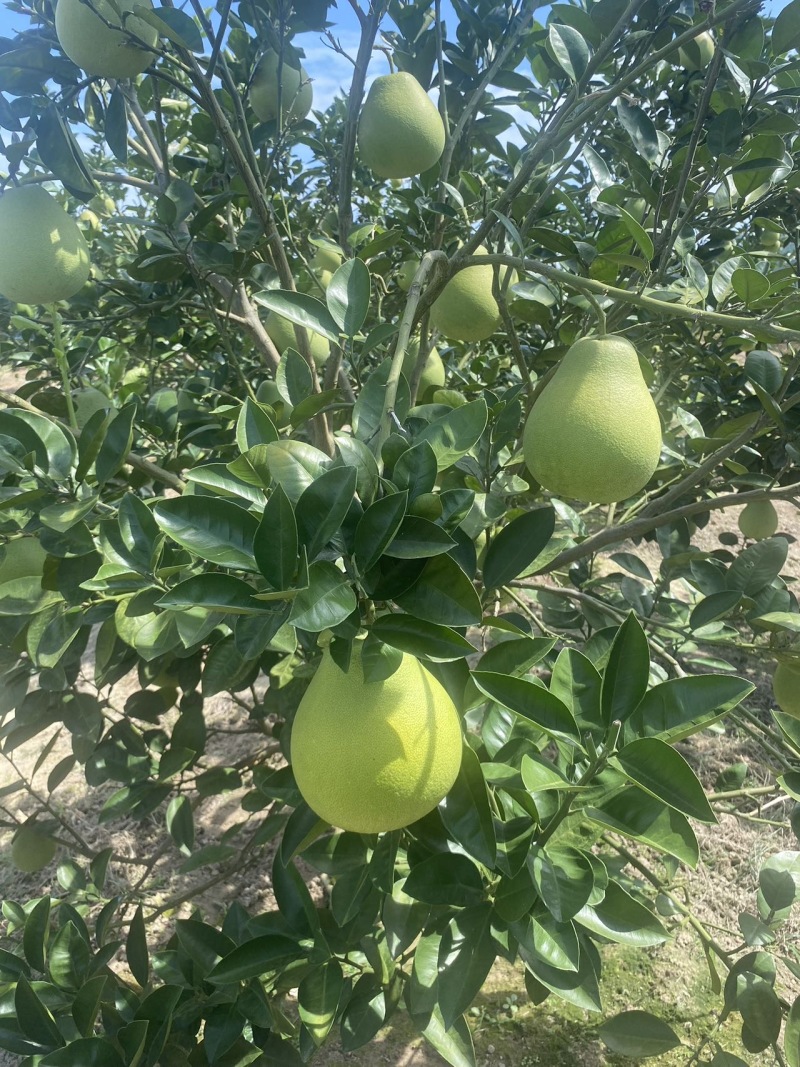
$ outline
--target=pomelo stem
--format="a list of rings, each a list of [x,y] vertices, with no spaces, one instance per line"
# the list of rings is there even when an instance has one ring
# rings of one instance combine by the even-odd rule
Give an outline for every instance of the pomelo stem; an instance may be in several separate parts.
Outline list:
[[[69,366],[63,346],[62,319],[56,303],[49,306],[53,329],[53,350],[60,375],[67,409],[69,425],[73,431],[78,431],[78,426],[76,413],[71,391]]]

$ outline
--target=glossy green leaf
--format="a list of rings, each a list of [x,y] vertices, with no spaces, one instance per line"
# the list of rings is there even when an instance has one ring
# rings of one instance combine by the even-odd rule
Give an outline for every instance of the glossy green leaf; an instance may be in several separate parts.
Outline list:
[[[488,414],[486,403],[482,398],[468,403],[431,422],[417,437],[415,442],[426,441],[432,448],[436,456],[438,470],[443,471],[450,467],[479,441],[487,424]]]
[[[601,696],[601,704],[604,721],[608,724],[618,720],[623,722],[631,716],[646,692],[649,676],[649,648],[646,635],[634,614],[630,613],[618,631],[611,648],[603,677]]]
[[[654,737],[634,740],[623,747],[611,760],[611,764],[623,770],[637,785],[680,812],[704,822],[713,823],[717,821],[709,804],[702,786],[683,756],[664,742]]]
[[[303,492],[297,502],[295,512],[299,542],[306,546],[309,560],[314,560],[332,537],[338,532],[353,501],[356,485],[356,471],[350,466],[332,468],[319,476]]]
[[[331,316],[343,334],[351,338],[361,329],[369,309],[370,295],[370,276],[369,271],[363,261],[356,257],[345,262],[335,271],[326,291],[326,303]]]
[[[414,865],[405,881],[404,890],[407,895],[424,903],[465,907],[481,903],[485,899],[486,891],[480,872],[474,863],[464,855],[452,853],[444,853],[431,856]]]
[[[278,431],[263,406],[248,397],[242,405],[236,425],[236,442],[239,449],[243,453],[258,445],[265,444],[279,440]]]
[[[230,575],[217,572],[210,572],[190,578],[171,588],[157,603],[160,607],[172,610],[182,610],[193,607],[201,607],[208,610],[237,615],[260,615],[264,610],[257,600],[252,599],[256,590],[247,583]]]
[[[317,561],[308,567],[308,586],[300,591],[293,601],[289,621],[297,628],[311,632],[317,632],[335,627],[342,622],[355,610],[357,602],[355,593],[349,579],[333,564],[326,561]]]
[[[323,335],[333,342],[338,342],[340,332],[338,325],[324,304],[314,296],[289,290],[273,289],[275,290],[263,290],[255,294],[254,299],[257,303],[280,315],[295,324]]]
[[[382,641],[417,657],[439,662],[461,659],[475,652],[474,646],[455,630],[449,627],[429,623],[406,614],[391,613],[380,616],[371,627],[371,632]]]
[[[669,680],[649,690],[625,725],[625,737],[630,739],[647,736],[657,736],[669,743],[674,743],[697,732],[728,713],[753,691],[753,685],[741,679],[727,675],[706,674]]]
[[[739,591],[749,596],[757,594],[778,576],[786,561],[788,553],[788,543],[785,538],[772,537],[753,544],[739,554],[727,572],[726,583],[729,589]]]
[[[606,890],[603,900],[593,906],[586,904],[575,916],[576,922],[593,933],[612,941],[637,947],[650,947],[665,942],[670,937],[659,921],[649,909],[631,896],[615,882],[611,881]]]
[[[533,881],[544,904],[558,923],[568,921],[578,914],[590,898],[594,884],[592,868],[583,853],[573,847],[550,844],[545,847],[533,847],[526,862]]]
[[[480,690],[492,700],[529,720],[545,732],[577,744],[579,736],[577,726],[569,710],[557,697],[544,687],[528,681],[491,672],[473,671],[471,677]]]
[[[588,818],[599,824],[675,857],[694,868],[699,861],[699,846],[694,832],[685,816],[673,808],[635,786],[629,786],[597,806],[584,809]]]
[[[223,985],[244,981],[271,972],[301,953],[296,942],[284,936],[275,934],[260,936],[247,941],[225,956],[209,973],[206,980],[215,985]]]
[[[301,1020],[311,1035],[315,1045],[320,1046],[327,1036],[334,1022],[344,986],[342,967],[335,959],[322,964],[302,980],[298,989],[298,1009]]]
[[[476,625],[481,619],[480,601],[472,583],[458,564],[451,556],[445,554],[430,558],[418,578],[408,591],[395,597],[395,603],[408,613],[432,623],[448,626]]]
[[[278,484],[270,495],[254,537],[253,548],[256,562],[260,571],[274,589],[283,590],[290,587],[298,568],[298,535],[294,510],[282,486]]]
[[[496,956],[496,946],[491,933],[492,908],[488,903],[472,907],[467,907],[451,919],[441,939],[438,962],[438,1002],[445,1028],[449,1029],[471,1004],[482,987]]]
[[[425,558],[448,552],[457,544],[441,526],[424,518],[412,515],[405,515],[392,540],[384,550],[384,554],[393,558],[410,559]]]
[[[490,544],[483,567],[484,586],[487,590],[499,588],[511,581],[527,569],[544,549],[552,537],[555,523],[555,511],[551,507],[537,508],[520,516],[505,526]]]
[[[256,518],[243,508],[229,500],[192,496],[185,496],[159,502],[154,509],[154,516],[162,530],[181,545],[202,559],[232,568],[254,570],[253,541],[258,524]]]
[[[620,1014],[600,1025],[599,1033],[604,1043],[614,1052],[621,1055],[638,1058],[662,1055],[677,1047],[682,1043],[670,1026],[662,1020],[651,1014],[640,1010],[631,1010]]]
[[[365,573],[376,564],[396,534],[405,515],[408,501],[408,493],[404,491],[379,498],[370,505],[361,517],[355,531],[355,556],[361,572]]]
[[[52,1014],[39,997],[28,980],[24,975],[20,975],[17,981],[14,997],[14,1008],[19,1025],[26,1036],[49,1048],[58,1048],[65,1043]]]
[[[439,805],[439,811],[444,825],[460,845],[479,862],[490,869],[494,868],[497,850],[493,821],[488,792],[478,757],[470,746],[465,744],[458,777],[449,792]]]

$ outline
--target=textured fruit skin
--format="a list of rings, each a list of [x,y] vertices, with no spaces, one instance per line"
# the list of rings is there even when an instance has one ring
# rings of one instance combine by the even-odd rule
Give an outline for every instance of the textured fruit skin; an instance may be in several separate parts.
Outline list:
[[[407,826],[432,810],[453,786],[461,764],[462,742],[459,714],[446,691],[415,657],[405,654],[395,674],[382,682],[364,682],[360,644],[355,641],[348,673],[341,671],[326,649],[320,666],[299,705],[292,728],[291,765],[300,791],[309,806],[322,818],[341,829],[362,833],[379,833]]]
[[[738,526],[742,534],[747,538],[755,540],[762,540],[773,536],[778,529],[779,519],[777,512],[770,500],[752,502],[746,505],[740,514],[738,520]]]
[[[76,222],[49,193],[39,186],[30,185],[11,188],[0,197],[0,294],[17,303],[45,304],[68,299],[80,290],[89,277],[90,265],[89,249]]]
[[[442,387],[445,383],[445,368],[437,349],[433,347],[430,352],[421,376],[417,393],[418,399],[423,399],[430,391]],[[404,356],[402,371],[406,378],[410,383],[419,352],[419,339],[415,338],[410,341]]]
[[[54,858],[57,848],[57,842],[48,836],[41,833],[32,826],[23,826],[17,831],[12,844],[12,862],[17,869],[25,873],[34,873],[46,867]]]
[[[450,280],[431,307],[430,322],[448,339],[466,341],[479,341],[490,337],[498,328],[502,321],[498,305],[492,294],[493,280],[493,269],[491,265],[475,265],[461,270]]]
[[[292,65],[288,57],[284,55],[281,71],[281,99],[280,103],[283,122],[298,122],[304,119],[310,111],[313,100],[313,90],[306,71],[302,66]],[[274,121],[278,114],[278,82],[279,54],[274,51],[268,51],[260,60],[254,73],[250,88],[250,103],[257,118],[262,122]]]
[[[269,312],[265,322],[267,332],[281,354],[289,347],[297,349],[297,343],[293,324],[287,319],[274,312]],[[322,366],[326,361],[330,353],[330,346],[328,341],[323,335],[307,330],[312,358],[317,366]]]
[[[151,51],[136,44],[122,27],[149,46],[154,47],[158,41],[158,30],[137,16],[122,20],[118,11],[129,12],[135,7],[153,7],[151,0],[119,0],[115,5],[107,0],[91,0],[91,5],[79,0],[58,0],[55,18],[56,33],[62,48],[68,57],[88,74],[119,79],[134,77],[149,67],[155,57]]]
[[[784,713],[800,718],[800,664],[796,670],[784,662],[779,662],[773,677],[773,691],[776,703]]]
[[[594,503],[608,503],[626,499],[646,485],[658,465],[661,447],[661,428],[658,413],[643,378],[635,347],[619,335],[581,339],[569,349],[548,385],[533,406],[523,435],[523,452],[528,469],[542,486],[558,496]]]
[[[406,71],[377,77],[370,89],[363,107],[358,128],[358,145],[362,160],[377,175],[384,178],[403,178],[422,173],[435,165],[441,156],[445,143],[445,129],[439,112],[417,79]]]
[[[339,249],[329,244],[317,246],[310,264],[315,273],[320,272],[327,272],[331,274],[336,271],[341,264],[343,256]]]
[[[3,544],[4,553],[0,565],[0,584],[15,580],[19,578],[41,575],[47,555],[37,537],[20,537]]]

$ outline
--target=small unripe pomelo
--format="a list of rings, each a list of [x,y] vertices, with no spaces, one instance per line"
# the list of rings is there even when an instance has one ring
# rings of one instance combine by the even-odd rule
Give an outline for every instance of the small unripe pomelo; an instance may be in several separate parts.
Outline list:
[[[279,53],[271,50],[263,55],[256,68],[250,87],[250,103],[257,118],[262,122],[274,121],[277,117],[279,108],[278,73],[280,66],[280,106],[282,121],[298,122],[305,118],[312,106],[313,92],[306,70],[295,60],[285,53],[281,64]]]
[[[266,379],[259,384],[256,393],[256,398],[259,402],[267,404],[275,411],[276,420],[275,424],[279,430],[289,424],[292,406],[285,401],[279,392],[277,382],[272,379]]]
[[[58,848],[55,840],[39,831],[32,825],[24,825],[16,833],[12,843],[12,862],[17,869],[25,873],[33,873],[42,869],[52,861]]]
[[[341,671],[326,648],[321,663],[298,707],[292,728],[290,761],[299,790],[310,807],[322,818],[340,829],[361,833],[378,833],[406,827],[430,812],[450,790],[458,774],[463,749],[459,714],[443,686],[411,655],[403,654],[399,668],[384,681],[368,682],[363,675],[361,642],[355,641],[348,672]]]
[[[738,526],[742,534],[747,538],[755,540],[762,540],[773,536],[778,529],[779,519],[777,512],[770,500],[751,502],[745,506],[738,518]]]
[[[89,250],[77,223],[48,192],[39,186],[30,185],[8,189],[0,199],[0,293],[9,300],[19,303],[42,304],[68,299],[80,290],[89,277],[90,265]]]
[[[791,666],[785,662],[781,661],[776,668],[773,678],[773,691],[776,703],[784,713],[800,718],[800,663],[795,667]]]
[[[429,392],[443,386],[445,382],[445,371],[443,363],[437,349],[433,347],[430,351],[421,376],[417,393],[418,399],[424,399]],[[410,383],[419,353],[420,338],[414,338],[410,340],[404,356],[402,370],[405,377]]]
[[[677,61],[688,72],[693,72],[705,69],[710,63],[713,57],[715,49],[715,42],[710,32],[704,31],[677,51]]]
[[[47,554],[36,537],[19,537],[4,544],[0,560],[0,584],[31,576],[41,576]]]
[[[265,325],[267,332],[281,355],[287,348],[291,347],[297,350],[298,346],[295,334],[294,326],[289,320],[271,310],[266,318]],[[328,340],[322,335],[309,330],[308,335],[311,354],[316,365],[321,366],[325,363],[330,353],[330,346]]]
[[[58,0],[55,18],[56,32],[61,46],[68,57],[88,74],[118,79],[135,77],[149,66],[156,56],[151,50],[158,43],[158,30],[137,16],[122,17],[137,7],[152,7],[152,0],[94,0],[88,3],[83,0]]]
[[[440,159],[445,143],[445,128],[439,112],[417,79],[407,71],[376,77],[369,91],[360,116],[358,131],[358,145],[362,161],[379,176],[386,178],[404,178],[419,174],[431,168]]]
[[[317,246],[310,262],[310,264],[315,273],[322,271],[331,273],[335,272],[342,263],[343,255],[341,249],[337,246],[331,243],[326,242]]]
[[[408,258],[401,263],[397,273],[397,283],[399,288],[404,292],[409,292],[415,275],[421,261],[417,258]]]
[[[608,503],[626,499],[644,487],[657,467],[661,449],[661,428],[658,413],[642,374],[636,349],[626,338],[612,335],[580,339],[566,352],[553,377],[533,405],[524,430],[523,449],[526,464],[540,485],[559,496],[594,503]]]
[[[430,322],[448,339],[474,342],[488,338],[498,329],[502,320],[499,307],[493,295],[494,267],[490,264],[465,267],[451,278],[431,307]],[[475,251],[476,255],[486,254],[486,248],[480,245]],[[512,272],[509,286],[516,283],[516,272]],[[504,281],[504,273],[501,269],[500,278]]]

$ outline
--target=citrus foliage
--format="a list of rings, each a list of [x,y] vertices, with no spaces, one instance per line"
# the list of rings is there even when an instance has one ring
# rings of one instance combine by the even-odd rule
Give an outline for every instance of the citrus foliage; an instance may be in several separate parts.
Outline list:
[[[689,908],[674,888],[680,866],[699,862],[693,821],[715,822],[707,793],[678,743],[740,711],[780,764],[776,789],[798,797],[800,738],[793,701],[767,726],[743,705],[753,686],[735,676],[727,651],[779,649],[790,668],[800,613],[783,571],[789,545],[781,535],[704,552],[692,538],[712,510],[797,495],[797,235],[797,0],[774,22],[739,0],[706,15],[678,3],[555,5],[542,23],[530,5],[460,4],[442,20],[439,4],[390,0],[361,11],[350,91],[310,113],[300,34],[337,26],[337,11],[323,2],[219,4],[213,14],[137,4],[130,18],[64,0],[55,26],[50,7],[0,54],[0,122],[10,186],[48,186],[70,209],[83,202],[93,275],[66,306],[2,305],[4,360],[27,374],[0,414],[2,752],[64,733],[72,751],[47,773],[44,845],[65,844],[58,897],[2,904],[8,935],[0,964],[7,1000],[0,1045],[39,1067],[305,1063],[335,1029],[346,1051],[368,1043],[399,1009],[453,1067],[475,1063],[465,1014],[498,956],[523,963],[532,1000],[554,996],[599,1013],[603,943],[658,946]],[[409,668],[459,710],[464,745],[453,787],[423,816],[382,834],[332,828],[304,800],[291,767],[293,719],[320,659],[320,634],[341,674],[362,637],[364,681],[378,684]],[[535,480],[538,453],[569,442],[566,354],[607,329],[625,337],[626,381],[594,391],[596,420],[607,428],[627,384],[646,415],[645,462],[607,510],[583,506],[601,496]],[[738,1012],[746,1051],[780,1047],[792,1067],[800,1061],[800,1014],[781,1000],[769,951],[800,887],[800,853],[783,851],[762,863],[755,912],[739,918],[744,945],[727,953],[699,926],[724,1013]],[[145,858],[147,879],[125,881],[112,835],[123,818],[166,828],[170,861],[208,878],[158,905],[151,894],[161,850]],[[189,901],[270,854],[275,908],[252,915],[234,900],[218,925]],[[630,1056],[658,1055],[679,1042],[668,1025],[635,1010],[603,1024],[608,1046]],[[72,828],[58,791],[73,774],[93,787],[111,845],[95,853]],[[412,95],[380,105],[382,81],[369,90],[376,114],[359,123],[368,63],[379,32]],[[244,759],[230,762],[206,713],[210,697],[234,693],[253,744]],[[421,150],[386,159],[385,123],[416,124]],[[224,834],[202,823],[210,800],[230,791],[240,816]],[[546,439],[522,453],[527,413],[557,399]],[[119,682],[134,670],[140,686],[119,706]],[[655,574],[634,547],[645,540],[661,558]],[[63,25],[72,10],[81,27],[81,52]],[[748,795],[741,775],[716,801]],[[657,454],[650,396],[658,409],[663,446]],[[172,922],[160,941],[152,924],[168,911]]]

